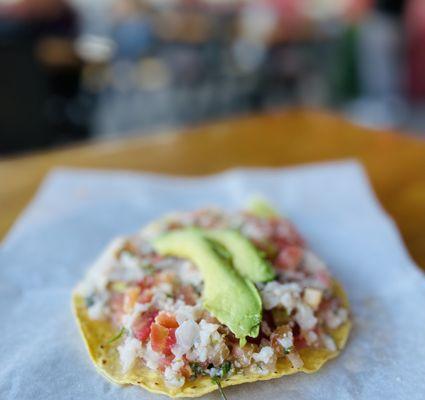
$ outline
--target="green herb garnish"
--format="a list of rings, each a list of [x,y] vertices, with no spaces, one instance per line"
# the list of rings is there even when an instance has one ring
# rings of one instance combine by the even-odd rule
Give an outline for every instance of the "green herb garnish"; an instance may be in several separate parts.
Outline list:
[[[126,328],[122,327],[118,334],[113,337],[106,342],[106,344],[110,344],[116,341],[121,338],[126,331]]]
[[[213,377],[212,380],[212,382],[216,384],[220,393],[222,400],[228,400],[226,395],[222,387],[220,382],[220,378],[216,377]]]
[[[231,368],[231,363],[228,361],[227,361],[223,363],[221,367],[221,377],[225,377],[229,372]]]
[[[207,375],[207,374],[199,364],[195,362],[191,362],[190,364],[189,362],[190,369],[191,367],[192,374],[191,378],[194,379],[198,377],[199,376],[203,376]]]
[[[227,361],[225,362],[224,362],[211,379],[213,383],[217,385],[223,400],[227,400],[227,398],[221,385],[221,379],[225,378],[229,373],[231,369],[231,362]]]

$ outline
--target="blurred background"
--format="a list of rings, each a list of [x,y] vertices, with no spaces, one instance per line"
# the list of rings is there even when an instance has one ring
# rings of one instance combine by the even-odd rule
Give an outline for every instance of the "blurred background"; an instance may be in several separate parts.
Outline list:
[[[362,125],[379,128],[399,129],[425,137],[425,0],[119,0],[0,0],[0,154],[10,154],[95,138],[115,137],[146,133],[244,114],[285,107],[309,107],[331,109]]]

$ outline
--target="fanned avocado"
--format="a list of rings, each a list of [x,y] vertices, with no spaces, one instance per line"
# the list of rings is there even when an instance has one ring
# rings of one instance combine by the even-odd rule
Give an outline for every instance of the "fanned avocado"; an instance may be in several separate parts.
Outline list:
[[[222,230],[207,230],[203,232],[206,237],[217,242],[225,248],[230,254],[232,258],[234,267],[243,276],[254,282],[265,282],[275,279],[275,274],[273,268],[260,254],[253,244],[246,238],[237,231],[233,230],[224,229]]]
[[[268,218],[276,217],[279,215],[275,209],[264,199],[260,197],[255,197],[257,198],[252,199],[247,210],[251,213],[259,217]]]
[[[204,307],[212,313],[220,322],[224,324],[240,339],[241,345],[246,344],[246,336],[257,337],[259,332],[259,327],[262,317],[262,303],[258,292],[253,283],[243,277],[233,268],[229,262],[216,253],[208,241],[198,229],[191,228],[168,232],[154,240],[153,245],[156,251],[160,254],[190,259],[199,269],[203,277],[204,283],[203,301]]]

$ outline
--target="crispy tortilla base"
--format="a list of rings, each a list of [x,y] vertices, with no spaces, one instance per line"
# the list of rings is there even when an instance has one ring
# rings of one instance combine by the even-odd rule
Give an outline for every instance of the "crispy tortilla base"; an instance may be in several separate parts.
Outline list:
[[[161,374],[144,367],[139,363],[135,365],[131,371],[126,374],[122,374],[117,350],[120,340],[110,344],[106,344],[117,332],[108,322],[94,321],[88,317],[84,299],[75,292],[73,298],[73,310],[90,356],[99,372],[114,383],[124,385],[129,384],[141,386],[151,392],[176,397],[198,397],[216,390],[217,386],[207,377],[200,377],[193,381],[187,382],[182,388],[170,388],[164,382]],[[304,349],[300,351],[300,355],[304,362],[304,366],[300,369],[294,369],[286,358],[278,361],[275,371],[266,375],[246,374],[236,374],[222,381],[220,385],[224,387],[262,380],[267,380],[293,374],[300,371],[308,373],[316,372],[327,361],[337,356],[346,343],[351,327],[352,322],[348,321],[337,329],[329,332],[335,340],[338,350],[334,352],[324,349]],[[334,281],[334,291],[342,301],[345,308],[349,308],[348,299],[340,284]]]

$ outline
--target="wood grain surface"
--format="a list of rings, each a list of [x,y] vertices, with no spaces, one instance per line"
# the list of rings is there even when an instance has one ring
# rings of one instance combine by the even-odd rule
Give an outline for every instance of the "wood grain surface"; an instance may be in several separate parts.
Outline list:
[[[228,168],[248,166],[274,167],[348,158],[357,158],[365,167],[377,196],[389,214],[393,217],[414,260],[425,270],[425,141],[402,134],[369,130],[355,125],[335,115],[316,111],[294,110],[290,111],[278,111],[266,114],[241,117],[191,128],[181,132],[162,133],[119,140],[96,142],[13,158],[3,159],[0,163],[0,235],[4,236],[15,219],[30,200],[43,178],[50,169],[60,166],[124,169],[186,175],[200,175],[214,173]]]

